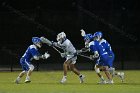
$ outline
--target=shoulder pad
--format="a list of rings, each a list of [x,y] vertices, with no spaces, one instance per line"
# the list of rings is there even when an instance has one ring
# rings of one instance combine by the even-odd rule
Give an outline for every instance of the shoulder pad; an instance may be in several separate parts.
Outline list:
[[[108,42],[104,39],[103,39],[99,42],[101,43],[105,43]]]
[[[37,49],[35,45],[31,45],[29,46],[31,50],[33,48]]]
[[[95,45],[95,42],[93,41],[92,40],[89,44],[89,46],[94,45]]]

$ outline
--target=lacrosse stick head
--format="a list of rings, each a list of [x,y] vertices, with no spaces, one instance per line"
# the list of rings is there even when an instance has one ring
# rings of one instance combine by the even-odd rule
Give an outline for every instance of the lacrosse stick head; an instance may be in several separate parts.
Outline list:
[[[50,46],[52,45],[52,42],[46,38],[44,37],[40,37],[41,42],[44,43],[45,43]]]

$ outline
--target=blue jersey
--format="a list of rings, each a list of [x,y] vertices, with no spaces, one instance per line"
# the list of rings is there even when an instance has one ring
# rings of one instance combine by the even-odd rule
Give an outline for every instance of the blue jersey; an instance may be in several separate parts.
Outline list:
[[[39,56],[40,55],[36,46],[34,45],[30,45],[27,49],[23,56],[21,57],[25,59],[26,59],[27,63],[28,61],[29,63],[34,56]]]
[[[96,50],[99,54],[99,57],[96,62],[96,64],[103,66],[107,66],[112,67],[113,65],[113,60],[112,62],[113,59],[109,57],[108,53],[107,52],[103,46],[102,47],[101,43],[98,42],[100,41],[93,41],[89,43],[90,51],[95,52]]]
[[[104,56],[109,54],[106,52],[104,47],[97,41],[93,41],[89,43],[90,51],[93,52],[97,51],[98,52],[100,57],[103,58],[104,58],[106,57]]]
[[[100,42],[100,44],[104,47],[106,51],[110,56],[114,56],[114,54],[110,45],[105,39],[102,39]]]

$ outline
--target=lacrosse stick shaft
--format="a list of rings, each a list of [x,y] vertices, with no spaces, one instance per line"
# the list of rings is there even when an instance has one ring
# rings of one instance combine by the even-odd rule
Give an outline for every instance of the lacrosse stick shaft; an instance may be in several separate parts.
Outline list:
[[[78,54],[76,54],[82,57],[87,58],[91,60],[93,60],[95,59],[91,59],[89,56]]]
[[[57,52],[61,54],[61,52],[55,47],[53,47]]]

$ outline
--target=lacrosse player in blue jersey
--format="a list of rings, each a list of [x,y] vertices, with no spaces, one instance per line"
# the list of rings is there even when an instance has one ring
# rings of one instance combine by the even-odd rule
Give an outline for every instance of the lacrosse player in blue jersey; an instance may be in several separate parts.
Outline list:
[[[95,40],[99,41],[99,42],[105,49],[109,55],[110,60],[109,65],[109,70],[112,75],[115,76],[115,75],[120,77],[122,82],[123,82],[124,78],[124,72],[116,72],[114,67],[113,66],[114,58],[115,56],[110,44],[104,39],[102,38],[103,36],[102,32],[98,31],[99,32],[95,32],[94,35],[93,35]],[[99,61],[101,60],[96,60]]]
[[[38,60],[41,58],[44,59],[48,59],[46,58],[50,57],[50,54],[46,53],[43,55],[42,55],[38,52],[38,48],[41,48],[42,44],[40,38],[38,37],[32,37],[32,40],[33,44],[29,46],[24,54],[20,59],[20,63],[22,67],[23,71],[20,73],[15,81],[15,83],[17,83],[18,84],[23,76],[24,76],[25,73],[26,75],[25,83],[27,83],[31,82],[30,78],[31,74],[34,69],[34,67],[31,63],[31,62],[33,59]]]
[[[103,84],[109,83],[112,84],[113,82],[112,78],[108,70],[109,66],[108,68],[109,60],[109,56],[108,54],[102,45],[99,44],[99,41],[95,40],[92,39],[94,38],[92,34],[86,34],[84,30],[81,30],[81,34],[84,38],[85,42],[85,45],[86,49],[87,49],[94,53],[94,55],[90,57],[97,60],[94,68],[95,70],[95,71],[100,78],[100,82],[98,83]],[[108,81],[107,83],[102,75],[101,76],[100,70],[106,71],[105,72],[105,73],[108,79]],[[81,51],[83,51],[82,49]],[[102,61],[99,61],[100,60]]]

